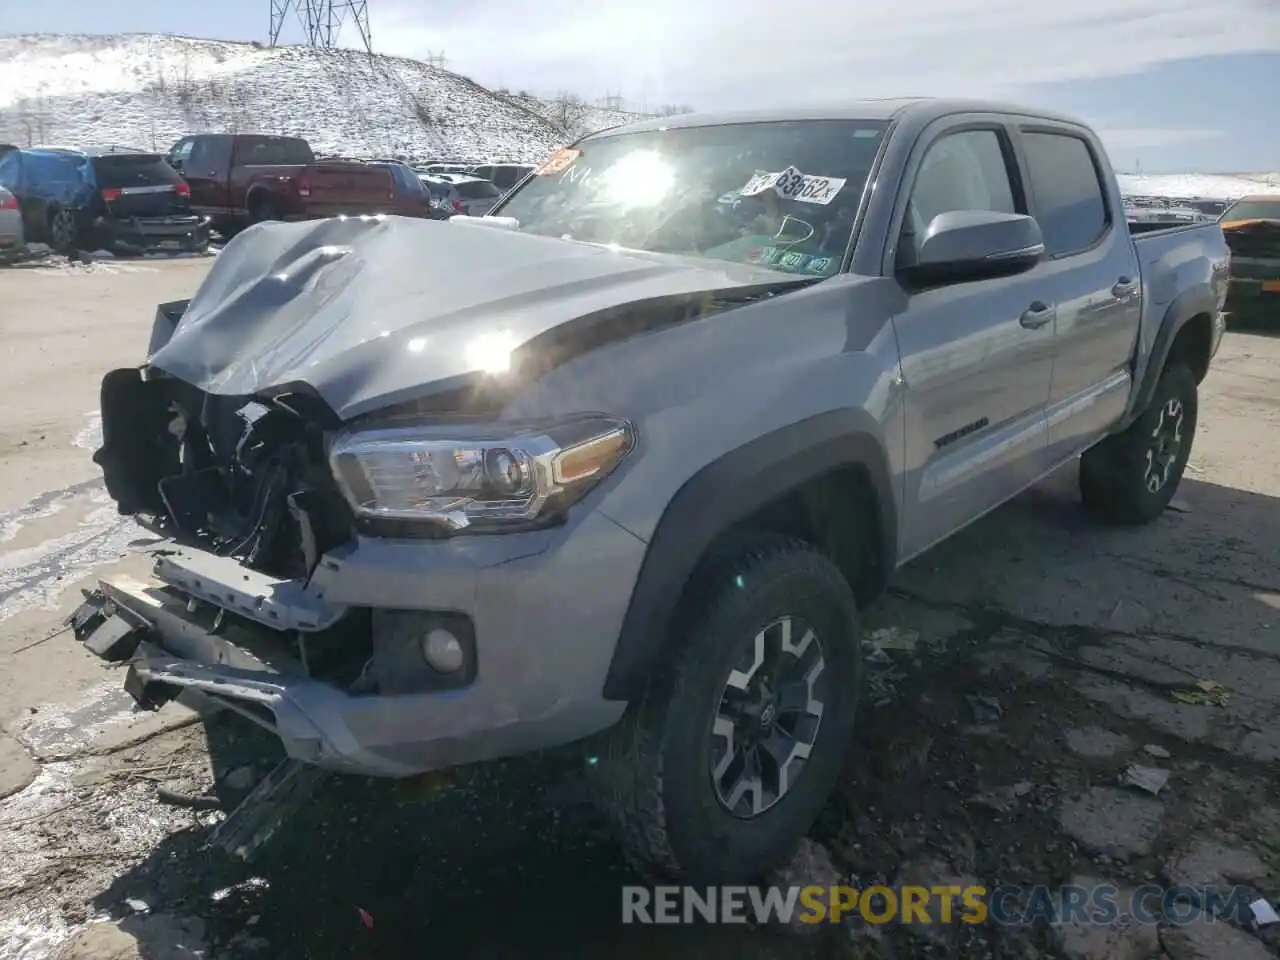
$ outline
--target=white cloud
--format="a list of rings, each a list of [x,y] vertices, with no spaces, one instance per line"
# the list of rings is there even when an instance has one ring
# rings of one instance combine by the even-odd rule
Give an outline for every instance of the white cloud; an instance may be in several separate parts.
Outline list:
[[[428,9],[404,0],[385,0],[374,15],[375,44],[384,52],[415,55],[444,50],[451,68],[485,82],[546,93],[569,88],[591,98],[615,91],[650,102],[690,102],[701,108],[832,98],[933,94],[1015,97],[1030,84],[1137,72],[1160,62],[1198,56],[1280,50],[1280,4],[1267,0],[1081,0],[1062,6],[1018,0],[846,0],[783,4],[773,0],[644,0],[604,0],[595,4],[552,0],[526,6],[482,0],[447,0]]]

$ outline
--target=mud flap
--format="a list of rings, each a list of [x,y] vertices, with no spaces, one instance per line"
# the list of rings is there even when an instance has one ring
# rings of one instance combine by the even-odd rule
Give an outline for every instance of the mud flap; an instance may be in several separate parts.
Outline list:
[[[216,848],[239,861],[248,861],[273,836],[285,819],[308,799],[319,781],[327,776],[326,771],[287,757],[279,763],[214,830],[208,841],[207,847]]]

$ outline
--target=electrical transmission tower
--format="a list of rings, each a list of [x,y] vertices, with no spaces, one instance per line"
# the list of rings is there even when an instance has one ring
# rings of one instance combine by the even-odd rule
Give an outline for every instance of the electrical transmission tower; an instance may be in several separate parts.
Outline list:
[[[337,47],[343,25],[353,23],[368,54],[373,55],[367,0],[271,0],[270,46],[276,46],[289,13],[294,12],[306,36],[308,46],[327,49]]]

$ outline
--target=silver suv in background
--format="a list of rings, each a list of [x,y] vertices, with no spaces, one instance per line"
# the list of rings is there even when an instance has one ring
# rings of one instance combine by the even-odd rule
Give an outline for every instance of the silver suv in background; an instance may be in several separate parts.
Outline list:
[[[473,176],[490,181],[504,193],[510,190],[523,179],[535,170],[535,165],[506,163],[504,164],[489,164],[472,167],[469,172]]]
[[[495,205],[504,193],[490,181],[472,176],[455,174],[435,175],[421,175],[420,178],[431,195],[431,207],[448,215],[483,216]]]

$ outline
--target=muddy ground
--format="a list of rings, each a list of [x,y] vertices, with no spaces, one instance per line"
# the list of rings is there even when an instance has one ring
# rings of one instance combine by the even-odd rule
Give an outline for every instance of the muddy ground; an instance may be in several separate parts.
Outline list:
[[[1274,928],[1242,932],[1220,923],[1177,930],[1136,925],[1070,930],[832,928],[806,939],[761,930],[618,927],[619,885],[631,879],[609,839],[582,803],[576,756],[523,760],[462,772],[453,782],[375,783],[352,780],[327,783],[251,868],[231,865],[200,850],[221,813],[156,801],[159,790],[194,796],[210,789],[231,803],[273,764],[272,745],[237,721],[217,718],[206,728],[178,705],[139,718],[119,689],[120,675],[86,656],[58,626],[92,578],[114,570],[144,571],[155,539],[113,512],[88,457],[98,438],[96,386],[102,370],[140,358],[156,303],[189,295],[208,268],[206,261],[31,266],[0,271],[0,326],[6,351],[0,381],[0,705],[0,959],[227,957],[622,957],[721,958],[1045,956],[1246,960],[1276,952]],[[1280,898],[1280,725],[1280,341],[1261,333],[1229,333],[1202,394],[1201,429],[1176,510],[1142,531],[1099,528],[1084,516],[1067,470],[910,566],[867,622],[873,673],[844,785],[812,835],[852,881],[1046,883],[1098,877],[1119,884],[1241,882]],[[1130,762],[1169,771],[1168,782],[1155,797],[1117,781]]]

